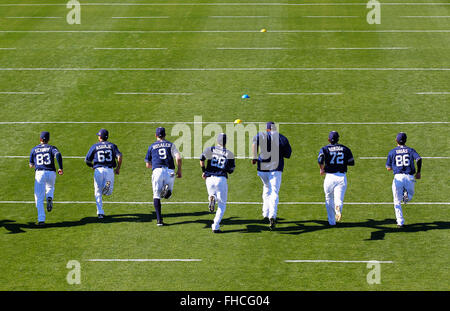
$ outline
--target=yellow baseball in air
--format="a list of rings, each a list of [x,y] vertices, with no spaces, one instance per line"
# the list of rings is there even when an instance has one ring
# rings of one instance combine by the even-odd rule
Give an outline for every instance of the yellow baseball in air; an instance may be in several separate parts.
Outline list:
[[[261,32],[266,32],[268,31],[264,28],[259,31]]]
[[[237,119],[233,122],[236,124],[241,124],[242,122],[242,120],[238,119]]]

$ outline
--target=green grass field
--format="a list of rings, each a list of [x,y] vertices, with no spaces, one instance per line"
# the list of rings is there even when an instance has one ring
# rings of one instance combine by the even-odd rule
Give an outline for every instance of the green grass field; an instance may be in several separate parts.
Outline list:
[[[429,5],[437,1],[416,0],[424,5],[411,5],[409,0],[396,0],[397,5],[381,5],[381,24],[368,25],[365,1],[346,6],[337,0],[301,1],[263,1],[169,0],[116,0],[117,4],[139,3],[148,5],[112,5],[110,0],[81,1],[81,24],[68,25],[66,0],[4,0],[0,5],[0,134],[3,140],[0,155],[0,290],[118,291],[449,291],[449,205],[450,25],[450,4]],[[217,123],[224,129],[239,117],[246,125],[277,121],[282,134],[288,137],[294,151],[283,172],[277,228],[271,232],[261,218],[262,184],[248,158],[237,160],[236,172],[229,177],[228,205],[222,223],[223,235],[211,234],[212,214],[208,212],[206,188],[196,159],[184,159],[182,179],[177,179],[170,205],[163,201],[163,214],[169,226],[157,227],[152,201],[151,172],[145,168],[144,156],[158,126],[165,126],[170,134],[178,121],[193,130]],[[350,168],[342,222],[335,229],[327,226],[322,183],[316,157],[332,129],[340,132],[341,142],[352,149],[357,165]],[[414,200],[404,208],[406,227],[400,231],[396,226],[391,192],[392,174],[385,170],[385,156],[395,145],[395,135],[402,130],[408,134],[408,144],[424,156],[422,178],[417,182]],[[34,171],[28,168],[28,156],[43,130],[51,131],[51,143],[59,148],[64,158],[64,175],[57,177],[53,211],[48,213],[45,228],[36,227],[37,212],[34,203]],[[113,196],[104,199],[107,218],[101,223],[97,220],[93,189],[93,172],[82,161],[100,128],[108,128],[111,141],[117,144],[125,157],[121,172],[116,178]],[[191,262],[98,262],[91,259],[199,259]],[[66,265],[72,259],[81,264],[81,284],[68,284],[66,277],[71,270]],[[388,261],[380,264],[380,284],[368,284],[367,275],[372,271],[364,261]],[[182,152],[197,158],[193,145]],[[338,261],[292,263],[285,260]],[[327,5],[286,5],[295,3],[321,3]],[[193,124],[196,117],[202,117],[203,124]],[[168,93],[172,94],[120,94],[116,93]],[[174,141],[180,137],[169,134],[168,139]],[[212,137],[205,134],[203,144]]]

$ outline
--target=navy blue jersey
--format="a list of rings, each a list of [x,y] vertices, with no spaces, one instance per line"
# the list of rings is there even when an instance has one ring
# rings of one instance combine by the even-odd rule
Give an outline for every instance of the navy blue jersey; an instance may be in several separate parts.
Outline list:
[[[343,173],[347,172],[347,165],[354,165],[354,159],[351,150],[347,147],[343,145],[339,144],[330,144],[325,146],[320,149],[318,159],[318,163],[325,166],[324,168],[326,173]]]
[[[201,161],[207,161],[205,172],[205,177],[216,176],[222,176],[228,178],[228,174],[230,174],[234,171],[235,167],[235,163],[234,154],[230,151],[220,146],[213,146],[205,149],[200,158]]]
[[[268,132],[261,132],[253,137],[253,144],[255,144],[259,150],[259,155],[257,161],[257,170],[265,172],[272,171],[283,171],[284,167],[284,158],[290,158],[292,151],[290,144],[287,138],[283,135],[276,131],[272,131]]]
[[[93,165],[93,168],[102,167],[114,168],[117,166],[116,159],[119,156],[123,156],[116,145],[108,141],[103,141],[92,145],[88,152],[86,156],[85,161],[89,166]]]
[[[62,169],[62,159],[60,157],[60,153],[58,149],[54,146],[47,144],[41,144],[34,147],[31,151],[29,161],[30,164],[35,166],[35,170],[43,170],[56,171],[55,166],[55,156],[58,156],[61,160],[58,160],[59,168]]]
[[[179,153],[175,145],[171,142],[164,140],[160,140],[162,141],[157,141],[150,145],[147,152],[145,159],[146,162],[151,163],[152,167],[152,170],[156,168],[166,167],[170,169],[175,169],[174,160],[175,156]]]
[[[414,161],[421,159],[418,153],[412,148],[402,145],[391,150],[388,155],[386,163],[386,167],[392,168],[394,174],[405,174],[414,175],[416,171]]]

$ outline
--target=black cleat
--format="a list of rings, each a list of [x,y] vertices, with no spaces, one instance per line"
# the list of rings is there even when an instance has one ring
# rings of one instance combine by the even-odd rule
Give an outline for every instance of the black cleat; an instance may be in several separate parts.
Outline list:
[[[408,191],[407,193],[406,189],[403,190],[403,196],[402,201],[405,205],[409,200],[408,195]]]
[[[169,185],[165,184],[167,185],[164,185],[160,195],[162,198],[166,199],[170,198],[171,194],[171,191],[169,189]]]
[[[210,196],[209,199],[209,210],[212,214],[214,212],[216,199],[215,196]]]
[[[219,233],[223,233],[223,230],[222,232],[219,228],[218,230],[213,230],[212,232],[216,234]]]
[[[103,214],[98,214],[98,219],[100,220],[105,218],[105,215]]]
[[[51,197],[48,197],[47,200],[47,211],[50,212],[52,211],[53,206],[53,202]]]
[[[272,230],[276,227],[275,226],[276,220],[274,218],[270,218],[269,223],[270,221],[269,225],[269,229]]]
[[[45,222],[43,221],[39,221],[36,225],[40,227],[45,226]]]

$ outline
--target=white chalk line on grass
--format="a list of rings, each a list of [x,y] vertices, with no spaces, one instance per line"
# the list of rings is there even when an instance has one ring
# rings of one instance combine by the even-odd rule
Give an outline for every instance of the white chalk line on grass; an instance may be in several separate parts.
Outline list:
[[[328,92],[312,92],[310,93],[306,92],[300,93],[302,92],[292,92],[290,93],[265,93],[268,95],[341,95],[344,93]]]
[[[158,33],[164,34],[177,33],[261,33],[261,30],[1,30],[0,33],[112,33],[110,34],[119,33],[147,34]],[[446,29],[442,29],[438,30],[268,30],[264,33],[450,33],[450,30]]]
[[[410,48],[408,47],[364,47],[354,47],[352,48],[326,48],[329,50],[406,50]]]
[[[395,262],[393,261],[385,261],[371,260],[365,261],[367,260],[286,260],[283,262],[290,263],[387,263],[391,264]]]
[[[24,16],[20,16],[22,17],[4,17],[7,19],[60,19],[64,17],[40,17],[28,16],[30,17]]]
[[[101,3],[82,3],[82,6],[366,6],[368,3],[253,3],[241,3],[237,2],[227,3],[188,3],[125,3],[121,2]],[[439,2],[427,3],[423,2],[401,3],[392,2],[390,3],[382,3],[383,6],[391,5],[396,6],[444,6],[450,5],[450,3],[444,2]],[[0,6],[66,6],[66,3],[7,3],[5,4],[0,4]]]
[[[129,48],[131,47],[125,48],[116,48],[108,47],[106,48],[92,48],[95,50],[167,50],[167,48]]]
[[[207,16],[210,18],[267,18],[270,16]]]
[[[414,94],[421,95],[450,95],[450,92],[418,92]]]
[[[142,16],[138,17],[110,17],[113,19],[167,19],[170,17],[168,16]]]
[[[95,262],[199,262],[203,260],[201,259],[87,259],[84,261]]]
[[[191,121],[184,122],[176,121],[0,121],[0,125],[7,125],[20,124],[24,125],[29,124],[131,124],[138,125],[161,124],[212,124],[210,123],[219,124],[234,124],[234,122],[214,121],[203,121],[199,122]],[[276,122],[277,124],[284,125],[432,125],[449,124],[450,121],[406,121],[404,122]],[[241,124],[265,124],[267,121],[245,121]]]
[[[176,95],[189,96],[195,94],[193,93],[184,93],[166,92],[117,92],[114,94],[119,95]]]
[[[100,67],[96,68],[80,68],[72,67],[64,68],[24,67],[20,68],[0,68],[0,71],[198,71],[202,72],[213,71],[450,71],[450,68],[441,67],[429,68],[399,67],[395,68],[394,67],[380,68],[372,67],[360,68],[356,67],[342,68],[337,67],[335,68],[268,68],[261,67],[257,68],[230,68],[232,67],[226,68],[104,68]]]
[[[136,201],[103,201],[104,204],[112,204],[135,205],[153,205],[153,201],[144,202]],[[172,201],[168,201],[163,204],[170,205],[206,205],[210,202],[204,201],[190,201],[180,202]],[[393,202],[345,202],[344,205],[393,205]],[[324,205],[324,202],[279,202],[278,205]],[[408,205],[450,205],[450,202],[408,202]],[[96,201],[55,201],[54,204],[96,204]],[[9,201],[0,201],[0,204],[35,204],[35,201],[16,201],[13,200]],[[227,202],[227,204],[236,205],[262,205],[262,202],[244,202]]]
[[[0,47],[0,50],[15,50],[18,48],[4,48]]]
[[[220,48],[216,48],[216,50],[291,50],[290,48],[274,47],[240,47],[238,48],[234,47],[230,48],[226,47],[218,47]]]
[[[46,93],[43,92],[0,92],[0,95],[42,95]]]
[[[450,16],[399,16],[402,18],[450,18]]]
[[[301,16],[304,18],[358,18],[361,16]]]

